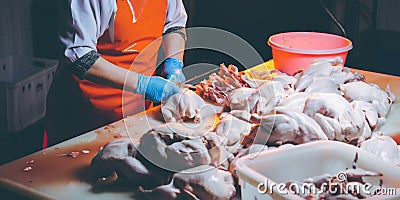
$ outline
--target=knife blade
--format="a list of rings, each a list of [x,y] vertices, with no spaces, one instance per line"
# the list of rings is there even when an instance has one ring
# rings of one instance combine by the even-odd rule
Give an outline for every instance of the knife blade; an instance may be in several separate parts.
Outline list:
[[[186,80],[187,81],[181,82],[175,82],[178,86],[182,88],[186,86],[184,85],[192,81],[205,76],[210,74],[220,69],[219,68],[219,67],[212,69],[200,74],[195,76],[191,78]]]

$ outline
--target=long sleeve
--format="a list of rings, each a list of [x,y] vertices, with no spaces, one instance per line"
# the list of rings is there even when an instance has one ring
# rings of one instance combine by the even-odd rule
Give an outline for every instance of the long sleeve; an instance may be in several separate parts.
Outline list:
[[[62,16],[61,28],[59,38],[65,49],[64,55],[70,59],[72,63],[86,54],[92,51],[97,51],[96,47],[98,38],[109,28],[110,23],[115,15],[117,9],[115,0],[65,0],[60,7],[60,13]]]

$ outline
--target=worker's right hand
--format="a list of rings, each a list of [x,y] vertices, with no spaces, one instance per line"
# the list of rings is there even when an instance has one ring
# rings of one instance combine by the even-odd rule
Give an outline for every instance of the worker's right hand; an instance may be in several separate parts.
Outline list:
[[[161,77],[153,76],[145,76],[139,73],[138,77],[138,81],[135,93],[143,95],[146,99],[157,103],[162,101],[179,92],[180,90],[178,86],[176,84]]]

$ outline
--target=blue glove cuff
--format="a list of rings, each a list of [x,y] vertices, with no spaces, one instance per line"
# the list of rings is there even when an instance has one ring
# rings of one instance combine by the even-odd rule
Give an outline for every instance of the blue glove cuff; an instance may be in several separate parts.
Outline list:
[[[165,67],[164,71],[169,74],[170,73],[174,73],[175,70],[182,70],[183,66],[183,62],[180,60],[176,58],[167,58],[165,61],[164,65]]]
[[[186,80],[184,75],[182,71],[183,66],[183,62],[176,58],[168,58],[165,60],[163,72],[163,77],[167,78],[169,80],[176,82],[183,82]]]
[[[149,83],[150,79],[150,77],[149,76],[145,76],[141,74],[138,74],[138,80],[136,90],[135,89],[134,93],[139,94],[140,94],[144,95],[146,91],[148,83]]]

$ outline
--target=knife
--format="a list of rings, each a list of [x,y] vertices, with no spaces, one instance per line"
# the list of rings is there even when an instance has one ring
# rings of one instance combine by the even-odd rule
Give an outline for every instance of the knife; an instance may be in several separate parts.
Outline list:
[[[199,75],[197,75],[183,82],[175,82],[178,86],[182,88],[185,87],[186,84],[192,81],[205,76],[210,74],[220,69],[219,68],[219,67],[212,69],[205,72]]]

